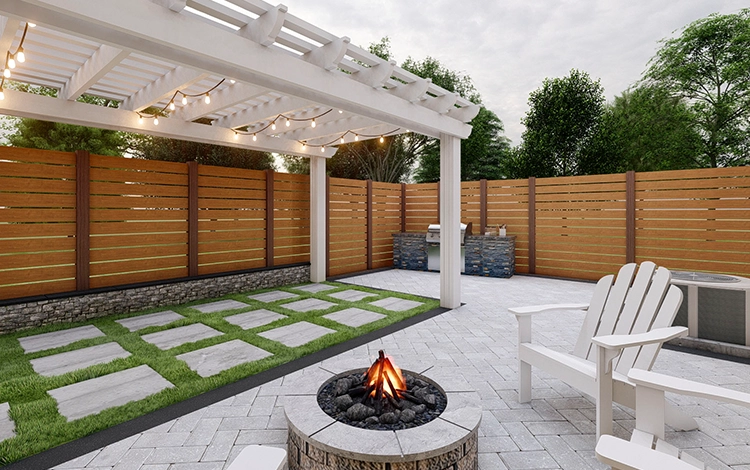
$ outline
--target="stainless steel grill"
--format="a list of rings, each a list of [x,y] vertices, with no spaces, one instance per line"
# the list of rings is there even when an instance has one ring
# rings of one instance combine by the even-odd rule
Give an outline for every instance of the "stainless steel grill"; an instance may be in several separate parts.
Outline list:
[[[432,243],[439,244],[441,239],[440,234],[440,224],[430,224],[428,227],[426,238],[427,243]],[[460,226],[461,233],[460,244],[463,246],[468,225],[461,223]]]
[[[433,271],[440,271],[440,247],[439,245],[441,240],[440,233],[440,224],[429,224],[426,236],[428,260],[428,270]],[[464,244],[465,240],[465,236],[467,232],[471,235],[471,224],[466,224],[460,223],[460,242],[461,268],[461,272],[465,272],[465,249]]]

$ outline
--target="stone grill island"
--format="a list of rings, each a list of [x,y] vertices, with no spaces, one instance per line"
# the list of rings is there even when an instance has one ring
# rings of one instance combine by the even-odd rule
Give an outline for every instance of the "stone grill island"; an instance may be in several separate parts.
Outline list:
[[[327,378],[316,384],[311,381],[307,384],[301,383],[295,394],[286,396],[284,406],[288,427],[288,465],[290,470],[332,470],[336,469],[407,470],[431,469],[438,470],[476,470],[478,466],[477,440],[482,411],[478,394],[469,388],[465,381],[442,377],[438,380],[430,376],[431,368],[420,372],[403,370],[404,376],[408,374],[420,381],[428,382],[438,388],[446,398],[446,407],[438,416],[425,424],[403,429],[368,429],[347,424],[330,416],[319,406],[319,393],[328,385],[352,374],[362,374],[368,369],[364,367],[349,369],[341,367],[341,373],[330,372]]]

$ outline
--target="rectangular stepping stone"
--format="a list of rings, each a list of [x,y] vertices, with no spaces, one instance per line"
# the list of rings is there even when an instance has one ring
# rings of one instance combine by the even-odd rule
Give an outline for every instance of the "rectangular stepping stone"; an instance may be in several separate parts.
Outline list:
[[[170,388],[174,385],[162,377],[147,365],[140,366],[51,390],[47,392],[57,401],[59,413],[70,421],[94,414],[109,408],[126,404],[132,401],[139,400],[156,393],[166,388]]]
[[[305,312],[315,310],[324,310],[336,305],[335,303],[313,298],[301,300],[281,305],[285,308],[298,312]]]
[[[294,287],[295,290],[306,291],[304,292],[314,293],[321,292],[329,290],[336,289],[337,287],[324,284],[309,284],[304,286]]]
[[[259,333],[259,336],[275,341],[277,341],[289,347],[295,347],[300,346],[328,334],[337,332],[334,330],[327,328],[304,321],[300,322]]]
[[[357,308],[349,308],[344,310],[322,316],[325,318],[352,327],[358,327],[387,317],[386,315]]]
[[[120,324],[132,332],[147,328],[153,326],[163,326],[168,324],[186,318],[171,310],[170,310],[118,320],[115,321]]]
[[[15,430],[15,424],[11,419],[9,413],[10,410],[9,403],[2,403],[0,406],[0,442],[13,437],[16,435]]]
[[[204,313],[211,313],[225,310],[229,310],[243,308],[248,307],[249,305],[235,300],[226,300],[193,306],[192,308],[196,309]]]
[[[289,299],[298,297],[299,295],[287,292],[275,290],[269,292],[253,295],[247,296],[251,299],[262,302],[266,303],[273,302],[280,300]]]
[[[344,291],[328,294],[327,295],[331,297],[346,301],[350,301],[354,302],[359,301],[365,298],[374,296],[378,296],[378,294],[375,294],[352,289],[349,289]]]
[[[406,311],[424,304],[423,303],[409,300],[392,297],[387,298],[383,299],[370,303],[371,305],[383,308],[387,310],[394,311]]]
[[[272,355],[273,354],[240,340],[233,340],[227,342],[190,352],[176,356],[176,358],[187,363],[190,368],[202,377],[208,377],[219,373],[223,371],[241,364],[259,360]]]
[[[288,318],[287,316],[264,309],[260,309],[223,318],[228,322],[241,327],[241,328],[246,330],[259,327],[271,323],[280,319]]]
[[[88,325],[80,327],[20,338],[19,342],[26,353],[35,352],[65,346],[78,341],[97,337],[106,336],[103,332],[93,325]]]
[[[132,355],[117,343],[113,342],[35,359],[30,361],[33,368],[38,374],[49,377],[59,375],[76,370],[83,369],[98,364],[102,364],[110,362],[118,358],[124,358]]]
[[[221,335],[222,333],[214,329],[200,323],[190,325],[171,329],[142,336],[142,339],[154,345],[163,350],[167,350],[187,343],[194,342],[204,339]]]

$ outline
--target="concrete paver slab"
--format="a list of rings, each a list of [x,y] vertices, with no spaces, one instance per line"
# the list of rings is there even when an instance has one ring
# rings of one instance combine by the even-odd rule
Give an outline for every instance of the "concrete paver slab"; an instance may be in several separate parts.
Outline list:
[[[230,300],[225,300],[192,306],[192,308],[196,309],[203,313],[211,313],[225,310],[229,310],[243,308],[248,307],[249,305],[239,301],[228,299]]]
[[[178,320],[184,319],[185,317],[171,310],[169,310],[160,312],[117,320],[116,322],[120,324],[132,332],[147,328],[153,326],[163,326]]]
[[[15,424],[11,419],[9,414],[10,408],[8,403],[2,403],[0,406],[0,442],[13,437],[16,435],[15,430]]]
[[[304,321],[259,333],[259,336],[275,341],[277,341],[289,347],[295,347],[300,346],[330,333],[334,333],[337,331],[327,328]]]
[[[424,304],[423,303],[415,301],[397,298],[395,297],[389,297],[370,303],[371,305],[383,308],[387,310],[394,311],[406,311]]]
[[[167,350],[180,345],[208,338],[222,335],[223,333],[200,323],[184,326],[149,334],[142,336],[143,340],[155,345],[160,349]]]
[[[70,421],[97,413],[111,407],[123,405],[135,400],[139,400],[156,393],[164,389],[173,387],[173,385],[148,366],[144,365],[51,390],[47,392],[58,402],[58,411]]]
[[[266,303],[272,302],[299,297],[297,294],[293,294],[288,292],[275,290],[276,291],[272,291],[260,294],[252,295],[248,296],[248,298],[258,301]]]
[[[287,317],[281,314],[264,309],[260,309],[223,318],[228,322],[238,326],[245,330],[259,327]]]
[[[219,373],[223,371],[241,364],[259,360],[272,355],[273,354],[240,340],[233,340],[227,342],[194,351],[176,356],[176,358],[186,362],[191,369],[203,377],[208,377]]]
[[[313,293],[321,292],[336,289],[337,287],[325,284],[315,283],[317,284],[309,284],[304,286],[294,287],[295,290],[298,290]]]
[[[93,325],[85,326],[47,333],[31,336],[19,338],[19,342],[26,353],[35,352],[65,346],[81,340],[104,336],[103,332]]]
[[[336,305],[338,305],[334,303],[314,298],[310,298],[288,303],[281,306],[285,308],[298,312],[306,312],[316,310],[324,310]]]
[[[112,342],[67,352],[44,357],[36,359],[30,361],[33,368],[38,374],[49,377],[59,375],[76,370],[83,369],[98,364],[104,364],[119,358],[124,358],[132,355],[117,343]]]
[[[325,315],[323,317],[342,324],[352,327],[358,327],[387,317],[386,315],[357,308],[349,308],[340,311]]]
[[[329,294],[326,294],[330,297],[346,301],[356,302],[368,297],[378,296],[378,294],[375,294],[352,289],[348,289],[343,291]]]

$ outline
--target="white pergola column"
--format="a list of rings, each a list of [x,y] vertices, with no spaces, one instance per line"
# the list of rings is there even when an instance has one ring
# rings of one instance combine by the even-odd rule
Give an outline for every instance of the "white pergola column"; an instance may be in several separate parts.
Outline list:
[[[322,282],[326,280],[326,175],[326,158],[321,156],[310,156],[310,163],[310,258],[311,264],[310,277],[311,282]]]
[[[445,308],[456,308],[460,306],[460,287],[461,263],[460,250],[460,177],[461,173],[460,156],[460,139],[452,135],[441,134],[440,143],[440,218],[441,232],[440,255],[440,305]]]

